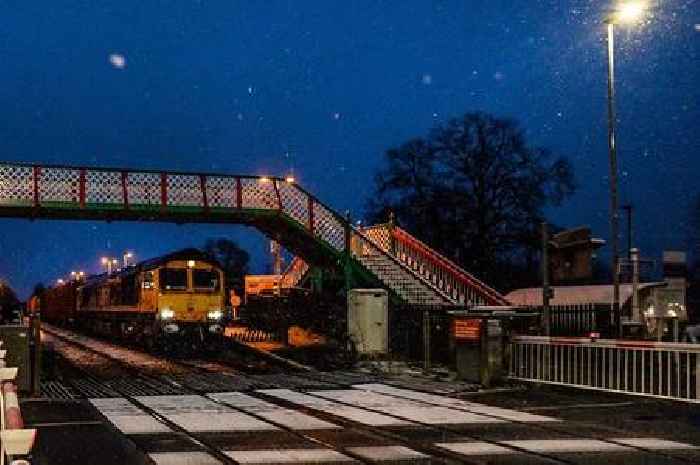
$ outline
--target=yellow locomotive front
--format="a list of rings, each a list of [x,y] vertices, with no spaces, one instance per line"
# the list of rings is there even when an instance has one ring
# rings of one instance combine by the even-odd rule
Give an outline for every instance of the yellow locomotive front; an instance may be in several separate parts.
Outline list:
[[[221,334],[223,330],[223,323],[225,304],[224,276],[222,270],[215,264],[203,259],[174,259],[163,263],[154,269],[143,272],[142,297],[141,301],[145,309],[154,309],[156,318],[161,334],[172,336],[183,335],[191,335],[203,338],[210,334]]]
[[[144,261],[115,272],[89,277],[79,285],[77,299],[77,322],[88,329],[106,335],[141,341],[148,347],[171,342],[197,346],[223,333],[225,322],[225,289],[224,274],[219,265],[197,249],[185,249],[167,255]]]

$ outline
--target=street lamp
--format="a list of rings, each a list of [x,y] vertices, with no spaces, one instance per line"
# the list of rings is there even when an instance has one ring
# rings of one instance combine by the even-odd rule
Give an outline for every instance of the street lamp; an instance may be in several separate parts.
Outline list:
[[[615,106],[614,101],[615,97],[614,50],[614,25],[623,23],[630,24],[639,21],[644,15],[646,5],[641,2],[626,2],[618,5],[612,13],[604,20],[607,26],[608,46],[608,81],[607,92],[609,165],[610,165],[610,219],[612,255],[611,260],[611,267],[613,275],[613,308],[611,314],[611,320],[617,319],[618,331],[619,336],[622,336],[622,331],[620,301],[620,286],[618,268],[619,257],[618,248],[618,236],[619,222],[617,180],[617,150],[615,134]]]
[[[132,252],[126,251],[123,256],[123,264],[124,268],[127,268],[129,266],[129,262],[132,257],[134,256]]]

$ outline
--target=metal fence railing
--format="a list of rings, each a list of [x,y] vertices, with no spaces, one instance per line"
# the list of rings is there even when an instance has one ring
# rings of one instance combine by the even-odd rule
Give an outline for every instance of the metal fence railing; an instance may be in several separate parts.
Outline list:
[[[516,336],[511,343],[509,374],[512,379],[593,389],[700,403],[700,346],[690,344],[619,340],[592,340],[588,338],[570,338],[535,336]]]
[[[436,306],[409,306],[395,305],[391,307],[389,315],[390,335],[389,347],[392,354],[404,359],[417,362],[422,362],[425,367],[429,369],[432,363],[445,364],[450,362],[452,355],[450,332],[451,316],[446,312],[451,308]]]
[[[605,337],[609,335],[610,325],[610,306],[590,303],[585,304],[567,305],[556,305],[550,306],[550,335],[555,336],[566,336],[573,337],[588,336],[594,332],[600,333],[601,337]],[[529,311],[543,315],[544,311],[543,306],[529,306],[525,308]]]

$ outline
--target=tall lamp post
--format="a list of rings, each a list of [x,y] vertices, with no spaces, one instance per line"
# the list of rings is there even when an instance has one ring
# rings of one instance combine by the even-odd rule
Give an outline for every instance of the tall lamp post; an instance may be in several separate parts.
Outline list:
[[[619,253],[618,248],[619,218],[617,182],[617,150],[615,132],[615,84],[614,61],[614,25],[624,23],[630,24],[642,19],[646,6],[641,2],[621,3],[605,20],[607,27],[608,82],[607,89],[608,131],[609,162],[610,170],[610,218],[611,240],[611,265],[613,277],[613,297],[611,317],[611,322],[617,324],[618,335],[622,337],[622,324],[620,300]]]

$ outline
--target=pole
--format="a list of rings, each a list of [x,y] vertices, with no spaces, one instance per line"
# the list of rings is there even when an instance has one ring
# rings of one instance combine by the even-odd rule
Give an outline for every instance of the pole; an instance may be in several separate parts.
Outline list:
[[[632,290],[633,294],[632,307],[632,318],[640,323],[642,320],[641,313],[639,303],[639,296],[638,292],[639,282],[639,275],[640,271],[639,266],[639,251],[637,248],[630,249],[632,266]]]
[[[542,290],[544,329],[545,336],[550,336],[551,332],[550,296],[549,263],[548,245],[549,239],[548,226],[546,222],[542,222],[541,226],[542,230],[542,273],[543,285]]]
[[[430,312],[426,309],[423,314],[423,338],[424,360],[424,370],[427,374],[431,369],[431,319]]]
[[[626,211],[627,227],[627,245],[628,259],[630,260],[632,259],[632,255],[631,251],[632,247],[633,237],[632,223],[633,207],[630,203],[622,206],[622,208]]]
[[[618,247],[618,221],[619,217],[617,191],[617,151],[615,134],[614,77],[614,25],[611,20],[607,25],[608,39],[608,97],[607,101],[608,113],[608,138],[610,173],[610,217],[611,239],[611,268],[613,279],[613,297],[611,317],[611,322],[613,329],[617,326],[618,335],[622,337],[622,330],[620,308],[620,294],[618,262],[619,258]]]

